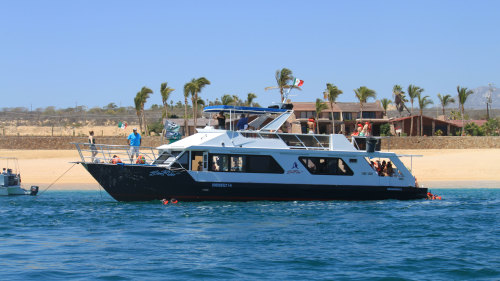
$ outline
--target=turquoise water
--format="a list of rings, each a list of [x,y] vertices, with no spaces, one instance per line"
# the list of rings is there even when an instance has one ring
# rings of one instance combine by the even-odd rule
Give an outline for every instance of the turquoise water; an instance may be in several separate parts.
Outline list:
[[[143,203],[117,203],[103,192],[48,191],[37,198],[27,197],[0,197],[0,280],[7,280],[167,280],[197,279],[270,280],[347,280],[351,279],[380,280],[500,280],[500,189],[434,189],[444,200],[349,202],[205,202],[162,205],[159,201]]]

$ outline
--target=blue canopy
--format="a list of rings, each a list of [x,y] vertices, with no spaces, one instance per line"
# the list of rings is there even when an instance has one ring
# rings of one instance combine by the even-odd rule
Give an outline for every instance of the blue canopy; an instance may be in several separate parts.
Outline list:
[[[261,114],[272,113],[277,114],[282,113],[287,111],[287,109],[269,108],[252,107],[238,106],[220,105],[216,105],[214,106],[208,106],[204,108],[204,112],[215,112],[213,113],[221,112],[242,113],[257,114]]]

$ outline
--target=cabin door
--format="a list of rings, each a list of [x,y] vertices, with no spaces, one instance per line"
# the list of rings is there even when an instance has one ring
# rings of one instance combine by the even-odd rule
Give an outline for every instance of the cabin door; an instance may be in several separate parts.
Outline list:
[[[208,152],[203,152],[203,171],[208,171],[208,161],[209,157]]]

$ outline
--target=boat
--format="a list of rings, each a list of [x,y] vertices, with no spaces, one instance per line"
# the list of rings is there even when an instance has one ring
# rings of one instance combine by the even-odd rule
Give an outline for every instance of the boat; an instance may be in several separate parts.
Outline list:
[[[377,138],[366,138],[366,149],[360,151],[354,138],[352,142],[342,134],[298,134],[281,132],[280,128],[294,112],[289,108],[261,108],[218,105],[205,107],[204,113],[224,112],[230,116],[229,130],[215,128],[209,124],[192,135],[172,143],[155,147],[140,147],[140,157],[134,158],[129,152],[129,146],[98,144],[92,147],[87,143],[74,143],[82,161],[78,161],[116,201],[180,200],[185,201],[250,201],[261,200],[284,201],[313,200],[344,200],[423,199],[427,197],[427,188],[419,187],[416,179],[395,153],[376,151]],[[235,130],[233,117],[239,114],[249,114],[253,119],[245,130]],[[392,167],[389,172],[377,170],[383,162]]]
[[[38,186],[33,186],[28,190],[22,188],[21,183],[21,176],[19,170],[18,159],[14,157],[0,157],[0,167],[2,168],[2,172],[0,175],[0,196],[19,195],[31,195],[35,196],[38,192],[39,189]]]

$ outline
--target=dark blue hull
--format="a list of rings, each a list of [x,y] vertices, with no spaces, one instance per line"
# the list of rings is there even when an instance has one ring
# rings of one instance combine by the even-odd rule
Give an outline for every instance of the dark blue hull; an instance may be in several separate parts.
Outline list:
[[[427,198],[427,188],[403,187],[368,186],[347,186],[303,184],[250,183],[212,182],[197,182],[185,171],[175,171],[166,169],[162,167],[143,165],[122,165],[82,163],[87,170],[112,197],[119,201],[148,201],[174,198],[183,201],[253,201],[260,200],[283,201],[332,200],[374,200],[393,199],[406,200]]]

